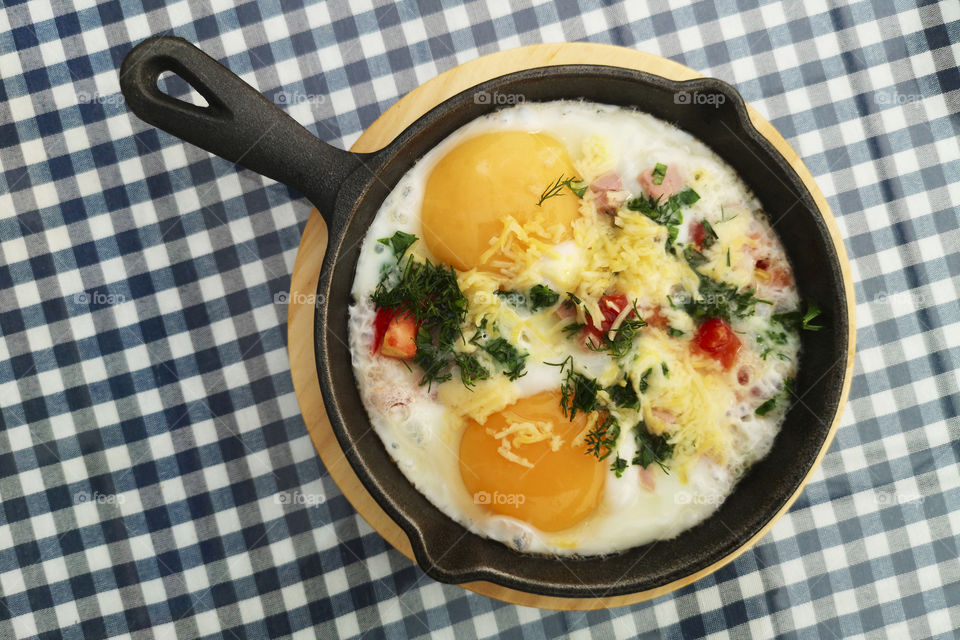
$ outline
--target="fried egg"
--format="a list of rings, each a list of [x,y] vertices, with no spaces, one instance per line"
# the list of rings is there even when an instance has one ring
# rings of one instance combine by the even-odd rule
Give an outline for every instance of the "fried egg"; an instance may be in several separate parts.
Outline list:
[[[362,244],[353,286],[349,339],[355,377],[373,428],[407,479],[441,511],[475,533],[523,551],[561,555],[602,555],[674,536],[704,520],[719,507],[751,464],[768,453],[789,405],[791,381],[799,359],[799,330],[812,325],[816,307],[800,302],[787,257],[756,198],[732,168],[694,137],[643,112],[582,101],[519,104],[469,122],[423,156],[403,177],[382,204]]]

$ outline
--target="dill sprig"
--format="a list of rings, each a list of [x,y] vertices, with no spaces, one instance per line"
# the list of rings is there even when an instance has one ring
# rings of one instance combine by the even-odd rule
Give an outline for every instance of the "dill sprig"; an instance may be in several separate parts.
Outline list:
[[[620,434],[620,425],[616,418],[611,414],[607,414],[602,421],[598,420],[597,424],[588,432],[585,438],[585,442],[587,445],[587,453],[594,456],[599,460],[604,460],[613,452]]]
[[[597,392],[601,389],[597,380],[574,371],[573,356],[568,357],[559,363],[544,363],[551,366],[559,366],[562,373],[567,373],[561,385],[561,408],[565,417],[572,421],[575,417],[577,412],[590,413],[598,408]]]
[[[563,195],[563,188],[568,187],[577,197],[582,198],[586,191],[587,185],[582,183],[578,178],[572,177],[565,180],[563,174],[554,182],[543,191],[537,204],[539,208],[544,201],[550,198]],[[574,187],[575,182],[578,186]]]

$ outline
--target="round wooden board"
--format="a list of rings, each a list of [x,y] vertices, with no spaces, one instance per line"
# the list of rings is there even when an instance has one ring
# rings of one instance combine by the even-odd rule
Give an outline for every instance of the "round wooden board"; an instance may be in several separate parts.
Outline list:
[[[312,303],[327,242],[326,225],[316,209],[311,212],[300,244],[290,287],[288,318],[288,345],[293,382],[303,417],[315,446],[330,475],[359,514],[395,548],[413,562],[413,553],[406,535],[385,513],[364,488],[347,461],[333,433],[324,409],[316,371],[313,341],[314,307]],[[625,67],[657,74],[677,81],[701,77],[697,72],[675,62],[644,52],[615,46],[586,43],[557,43],[532,45],[488,55],[446,71],[403,97],[368,128],[351,149],[357,152],[371,152],[382,148],[422,114],[446,99],[483,81],[527,68],[566,64],[593,64]],[[806,477],[804,483],[773,519],[746,544],[720,561],[693,575],[655,589],[616,597],[570,598],[549,597],[510,589],[486,582],[466,583],[463,587],[480,594],[514,604],[551,609],[584,610],[629,605],[662,595],[708,575],[750,548],[792,504],[806,483]],[[829,206],[802,161],[771,124],[748,105],[750,116],[757,128],[791,164],[805,183],[826,220],[840,259],[847,296],[850,321],[849,355],[841,399],[841,411],[847,397],[852,373],[855,344],[855,306],[852,280],[844,246]],[[839,410],[825,443],[807,479],[817,466],[828,448],[840,419]]]

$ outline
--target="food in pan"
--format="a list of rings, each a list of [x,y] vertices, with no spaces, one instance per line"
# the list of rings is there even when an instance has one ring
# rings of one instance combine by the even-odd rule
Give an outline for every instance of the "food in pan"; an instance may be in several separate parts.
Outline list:
[[[800,331],[818,329],[816,305],[799,299],[790,264],[760,204],[739,176],[705,145],[677,128],[639,111],[585,102],[524,103],[469,122],[424,156],[400,181],[382,205],[362,245],[353,288],[349,342],[359,389],[374,429],[406,477],[441,511],[476,533],[528,552],[585,555],[606,554],[679,534],[713,514],[753,462],[767,454],[789,405],[800,353]]]

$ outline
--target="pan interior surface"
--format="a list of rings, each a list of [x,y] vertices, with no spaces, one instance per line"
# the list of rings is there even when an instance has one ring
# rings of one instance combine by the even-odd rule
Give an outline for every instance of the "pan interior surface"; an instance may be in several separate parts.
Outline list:
[[[330,228],[330,242],[318,291],[328,303],[317,310],[315,336],[320,383],[332,427],[347,457],[367,490],[408,535],[420,566],[435,579],[456,583],[483,580],[531,593],[567,597],[613,596],[650,590],[689,576],[725,559],[753,538],[795,494],[821,452],[840,404],[848,349],[847,301],[839,259],[830,234],[806,186],[778,152],[752,126],[741,98],[728,84],[708,79],[677,82],[640,72],[611,67],[565,66],[533,69],[495,79],[450,99],[426,114],[344,183]],[[712,517],[673,539],[655,542],[610,556],[560,559],[521,553],[470,532],[443,514],[412,486],[393,461],[378,437],[369,437],[372,428],[356,387],[347,340],[347,315],[361,241],[385,197],[408,169],[434,145],[464,124],[497,108],[496,100],[476,100],[477,95],[510,95],[512,100],[541,101],[580,99],[638,109],[671,123],[700,139],[738,172],[763,205],[794,268],[800,297],[817,301],[823,311],[821,332],[802,332],[803,353],[796,381],[796,397],[769,454],[754,465]]]

